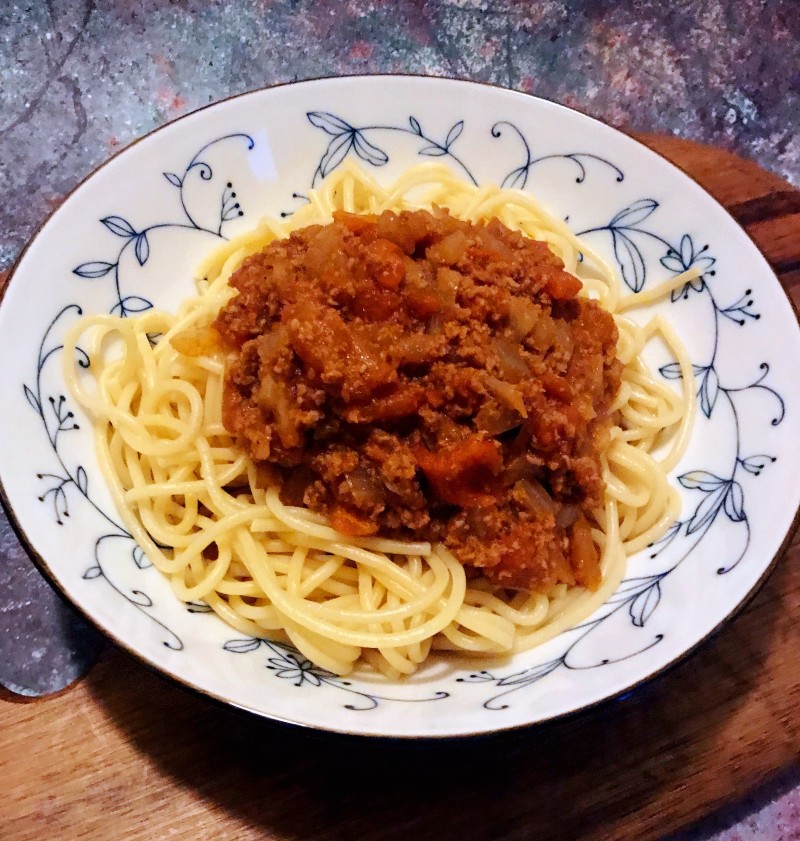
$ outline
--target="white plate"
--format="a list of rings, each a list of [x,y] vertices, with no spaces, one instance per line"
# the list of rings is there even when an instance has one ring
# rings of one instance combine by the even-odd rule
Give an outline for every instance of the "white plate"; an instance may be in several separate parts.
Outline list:
[[[552,719],[620,694],[669,665],[721,625],[762,581],[790,527],[800,500],[798,429],[800,332],[788,300],[762,256],[729,215],[692,180],[637,142],[581,114],[532,97],[471,83],[416,77],[366,77],[322,80],[269,89],[221,102],[159,130],[114,158],[79,187],[50,218],[22,256],[0,307],[0,356],[6,360],[0,403],[0,474],[7,504],[39,566],[78,608],[116,641],[166,674],[204,693],[267,717],[333,731],[403,737],[460,735],[493,731]],[[80,312],[135,312],[152,303],[169,308],[191,291],[192,266],[221,240],[251,228],[261,216],[293,212],[307,191],[347,157],[386,181],[417,161],[437,159],[477,184],[492,181],[531,190],[618,266],[632,292],[697,264],[704,276],[659,306],[688,345],[698,378],[699,417],[689,449],[675,476],[685,500],[681,519],[657,545],[633,558],[619,591],[589,620],[538,649],[503,662],[438,661],[410,680],[394,683],[372,675],[339,678],[308,664],[283,645],[243,638],[203,608],[181,605],[120,524],[96,464],[87,421],[67,395],[60,373],[60,336]],[[666,378],[676,377],[676,366],[658,359]]]

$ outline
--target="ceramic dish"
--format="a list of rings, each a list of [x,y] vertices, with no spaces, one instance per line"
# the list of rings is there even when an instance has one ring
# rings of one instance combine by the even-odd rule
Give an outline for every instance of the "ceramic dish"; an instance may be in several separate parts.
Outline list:
[[[800,334],[788,300],[759,252],[723,209],[688,177],[637,142],[577,112],[531,97],[476,84],[415,77],[327,79],[264,90],[219,103],[171,124],[124,151],[82,184],[50,218],[20,259],[0,308],[0,352],[9,364],[2,379],[0,473],[7,505],[32,554],[48,577],[79,609],[119,644],[185,685],[259,715],[331,731],[400,737],[449,736],[490,732],[552,719],[619,695],[673,663],[721,625],[763,580],[794,518],[799,497],[800,452],[795,439],[798,426]],[[494,182],[533,191],[617,266],[631,295],[695,265],[703,274],[658,306],[688,344],[697,380],[698,419],[688,451],[674,476],[684,498],[681,517],[661,541],[632,559],[620,589],[588,620],[538,649],[502,662],[437,659],[411,679],[396,683],[365,673],[343,679],[317,668],[281,643],[243,637],[210,614],[204,604],[182,605],[121,525],[96,465],[88,423],[67,394],[60,372],[60,336],[81,312],[137,313],[153,305],[170,308],[190,292],[193,266],[222,240],[249,229],[264,215],[288,214],[301,205],[308,190],[349,158],[380,179],[390,180],[412,163],[434,158],[474,183]],[[679,378],[677,366],[655,353],[652,360],[666,380]]]

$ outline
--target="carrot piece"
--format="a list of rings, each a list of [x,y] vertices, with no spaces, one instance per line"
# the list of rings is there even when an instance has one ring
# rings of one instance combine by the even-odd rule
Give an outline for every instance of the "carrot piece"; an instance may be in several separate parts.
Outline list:
[[[580,280],[572,275],[562,271],[554,273],[548,278],[545,289],[553,298],[561,300],[575,297],[582,288],[582,284]]]
[[[566,402],[573,399],[573,394],[569,384],[566,379],[552,372],[546,371],[540,377],[540,381],[546,394],[550,397],[553,397],[560,401]]]
[[[375,285],[364,285],[357,293],[352,305],[352,311],[357,316],[372,321],[388,321],[402,310],[402,300],[399,294],[393,290]]]
[[[348,422],[357,423],[366,423],[397,420],[415,414],[425,399],[425,393],[421,386],[413,384],[395,386],[388,394],[372,397],[369,403],[358,405],[352,404],[344,410],[343,415]]]
[[[368,266],[371,274],[378,285],[384,288],[391,289],[397,288],[405,278],[406,272],[403,251],[394,243],[385,239],[377,239],[368,246],[366,250]]]
[[[463,442],[441,449],[434,453],[421,446],[415,448],[414,455],[420,468],[438,497],[448,503],[462,507],[487,507],[496,503],[497,499],[495,488],[498,475],[502,467],[502,458],[496,445],[491,441],[472,436]]]
[[[360,233],[376,227],[377,216],[370,214],[354,214],[337,210],[332,213],[334,221],[343,225],[349,230],[354,233]]]
[[[356,514],[341,506],[336,506],[332,511],[330,515],[330,524],[336,531],[349,536],[357,537],[373,535],[377,532],[378,528],[376,524],[369,520]]]
[[[582,517],[572,525],[570,533],[570,562],[577,581],[581,585],[592,591],[597,590],[601,582],[601,572],[599,560],[599,551],[592,538],[590,523]]]
[[[405,302],[407,309],[420,318],[428,318],[441,310],[443,304],[441,296],[432,290],[418,289],[408,291],[405,295]]]

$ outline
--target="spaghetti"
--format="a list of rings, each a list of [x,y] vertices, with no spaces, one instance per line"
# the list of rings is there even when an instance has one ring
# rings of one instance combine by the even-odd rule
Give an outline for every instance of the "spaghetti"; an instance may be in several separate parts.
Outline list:
[[[184,302],[176,315],[151,310],[132,320],[97,314],[81,319],[65,338],[65,376],[76,398],[94,419],[99,462],[126,527],[183,602],[203,600],[226,622],[245,634],[289,640],[307,659],[336,674],[347,674],[362,660],[391,677],[413,673],[434,648],[496,656],[526,650],[549,639],[588,616],[614,592],[624,575],[626,558],[662,535],[678,515],[679,498],[667,477],[685,449],[693,419],[693,367],[672,329],[658,314],[642,328],[620,314],[641,300],[647,304],[692,278],[685,273],[640,296],[623,297],[613,269],[527,193],[466,185],[442,165],[424,164],[411,169],[389,187],[382,187],[356,168],[342,167],[325,181],[306,206],[284,223],[266,219],[253,231],[221,247],[199,268],[198,295]],[[616,422],[601,460],[605,485],[604,504],[594,512],[592,537],[601,550],[602,584],[594,591],[559,584],[548,593],[508,592],[483,579],[467,580],[463,566],[444,546],[375,537],[350,537],[335,531],[324,517],[305,508],[283,504],[275,488],[265,487],[258,467],[237,446],[222,422],[221,410],[226,356],[217,346],[202,347],[203,332],[235,293],[227,281],[245,258],[299,228],[330,222],[334,211],[368,214],[444,206],[458,219],[476,221],[494,219],[530,238],[546,242],[603,308],[614,315],[619,333],[618,358],[624,364],[621,386],[611,410]],[[641,357],[645,344],[658,336],[667,344],[682,369],[682,394],[653,379]],[[88,372],[79,371],[73,362],[78,344],[90,355]]]

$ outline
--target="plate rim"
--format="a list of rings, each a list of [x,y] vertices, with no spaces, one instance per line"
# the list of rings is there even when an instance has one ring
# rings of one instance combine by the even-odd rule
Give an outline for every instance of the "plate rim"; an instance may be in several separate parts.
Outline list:
[[[485,738],[569,720],[596,712],[599,708],[636,694],[642,689],[682,664],[710,642],[727,626],[738,618],[766,583],[785,554],[800,527],[800,504],[795,512],[780,544],[767,565],[745,595],[717,624],[691,645],[662,666],[613,693],[570,710],[529,721],[454,733],[382,733],[350,729],[291,718],[279,713],[269,713],[202,687],[154,662],[111,630],[105,627],[68,594],[44,557],[35,549],[18,519],[0,474],[0,503],[17,538],[34,565],[57,595],[105,639],[162,678],[236,713],[253,715],[259,720],[312,733],[343,737],[357,737],[374,741],[440,741]],[[159,132],[204,111],[247,96],[256,96],[275,89],[351,79],[382,79],[430,80],[484,87],[517,97],[534,100],[580,116],[622,135],[644,150],[679,171],[701,189],[728,218],[761,257],[776,281],[800,331],[800,310],[794,303],[763,251],[725,206],[682,167],[648,146],[632,133],[613,126],[581,110],[532,93],[514,90],[497,83],[454,76],[407,73],[355,73],[330,75],[277,83],[234,94],[203,105],[136,137],[81,178],[35,229],[10,267],[6,281],[0,293],[0,308],[28,251],[51,220],[84,184],[122,155]],[[790,189],[798,189],[786,182]]]

